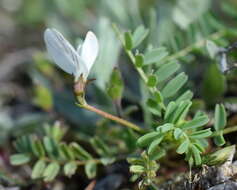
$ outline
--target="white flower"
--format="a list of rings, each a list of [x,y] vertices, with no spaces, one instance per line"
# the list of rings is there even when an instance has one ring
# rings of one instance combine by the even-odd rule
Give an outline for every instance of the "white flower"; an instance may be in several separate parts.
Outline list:
[[[45,33],[44,34],[44,38],[48,52],[54,61],[61,69],[70,74],[73,74],[76,80],[82,75],[84,81],[87,81],[86,80],[98,54],[99,47],[97,38],[96,37],[94,33],[90,31],[88,32],[84,41],[83,44],[79,45],[76,51],[69,42],[65,39],[61,33],[54,29],[46,29]]]

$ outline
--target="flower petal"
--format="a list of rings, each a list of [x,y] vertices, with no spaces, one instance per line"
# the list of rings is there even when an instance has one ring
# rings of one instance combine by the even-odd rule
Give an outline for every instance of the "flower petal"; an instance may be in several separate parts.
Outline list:
[[[81,56],[78,55],[78,63],[76,65],[76,69],[74,73],[74,74],[76,80],[80,77],[81,73],[83,76],[83,80],[84,78],[85,82],[89,74],[89,70],[88,70],[84,61],[81,57]]]
[[[77,48],[77,52],[80,56],[82,52],[82,44],[79,44]]]
[[[81,50],[81,56],[85,63],[86,63],[86,66],[89,72],[90,70],[93,65],[96,58],[98,54],[99,48],[99,46],[97,38],[93,32],[89,31],[86,36],[85,40],[82,46],[82,49],[79,46],[78,50],[80,51],[80,48]]]
[[[63,37],[61,33],[54,29],[47,29],[44,34],[44,38],[48,52],[54,61],[61,69],[70,74],[74,74],[75,73],[77,68],[78,68],[79,63],[79,59],[76,51],[75,50],[67,40]]]

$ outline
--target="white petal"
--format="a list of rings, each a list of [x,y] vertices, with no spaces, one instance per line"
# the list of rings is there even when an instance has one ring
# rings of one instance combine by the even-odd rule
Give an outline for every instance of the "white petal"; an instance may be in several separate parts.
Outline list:
[[[99,47],[98,41],[94,33],[90,31],[89,31],[86,36],[85,40],[82,46],[81,55],[82,58],[86,64],[88,71],[90,71],[91,67],[92,67],[97,56],[98,55]]]
[[[76,69],[77,68],[75,72],[74,73],[75,79],[77,80],[80,76],[82,74],[85,81],[86,81],[87,77],[89,73],[88,69],[87,68],[83,59],[79,56],[78,55],[79,64],[76,65]]]
[[[77,52],[80,56],[82,52],[82,44],[79,44],[77,48]]]
[[[66,72],[70,74],[74,74],[74,76],[76,72],[78,73],[77,69],[80,69],[82,73],[84,68],[80,68],[79,65],[79,56],[75,50],[71,45],[57,30],[53,29],[47,29],[44,34],[44,38],[46,45],[48,51],[50,55],[53,59],[56,64],[62,69]]]

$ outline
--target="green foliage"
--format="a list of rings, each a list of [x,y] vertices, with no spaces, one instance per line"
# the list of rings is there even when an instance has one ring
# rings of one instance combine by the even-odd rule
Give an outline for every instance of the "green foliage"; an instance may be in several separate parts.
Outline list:
[[[86,175],[87,175],[89,179],[94,178],[96,175],[97,166],[95,162],[91,161],[90,161],[86,163],[85,168]]]
[[[127,50],[131,50],[133,47],[133,43],[132,34],[129,32],[125,32],[124,36],[125,46]]]
[[[141,137],[137,140],[137,144],[141,147],[144,147],[150,144],[155,138],[159,136],[159,133],[157,132],[152,132],[148,133]]]
[[[198,127],[200,127],[207,124],[209,120],[207,116],[205,115],[203,116],[198,116],[192,120],[188,122],[181,126],[181,128],[186,130],[190,129],[194,129]]]
[[[226,88],[226,82],[225,78],[221,73],[217,67],[217,65],[211,64],[213,65],[209,65],[207,70],[204,75],[203,87],[203,91],[204,99],[206,99],[208,104],[212,104],[225,92]]]
[[[179,93],[183,88],[188,79],[187,75],[184,72],[178,73],[180,66],[176,61],[169,62],[167,58],[169,54],[166,49],[162,47],[158,48],[148,48],[147,52],[143,55],[140,51],[138,55],[133,55],[133,51],[125,47],[125,50],[134,64],[150,92],[150,96],[147,100],[146,105],[149,111],[154,115],[159,117],[159,124],[152,130],[141,136],[137,140],[137,144],[144,152],[141,157],[135,158],[129,160],[130,165],[130,171],[135,174],[136,177],[143,176],[141,183],[149,181],[150,183],[152,181],[154,176],[149,174],[150,171],[147,170],[146,165],[147,164],[156,162],[166,155],[171,146],[171,149],[175,148],[177,153],[185,155],[185,160],[188,162],[190,167],[195,166],[199,166],[206,162],[203,154],[208,146],[207,139],[214,135],[214,140],[219,142],[219,146],[224,144],[220,141],[220,137],[223,139],[222,135],[224,126],[226,125],[226,118],[224,106],[216,106],[214,127],[218,134],[212,132],[210,127],[206,128],[205,126],[209,123],[209,117],[204,113],[199,112],[190,120],[186,120],[193,102],[191,101],[193,94],[189,89],[180,94]],[[158,71],[151,75],[146,72],[155,69]],[[221,75],[219,81],[224,77]],[[209,46],[209,51],[211,51],[210,44]],[[157,167],[155,171],[159,168]]]
[[[76,162],[74,161],[67,163],[66,165],[65,163],[63,170],[64,168],[64,174],[69,177],[71,177],[74,173],[75,175],[76,170],[78,166]]]
[[[221,146],[225,144],[225,140],[223,136],[223,129],[225,128],[226,124],[226,112],[224,106],[224,105],[220,104],[222,105],[217,104],[215,108],[215,117],[214,128],[217,134],[218,135],[214,137],[214,141],[217,146]]]
[[[43,173],[44,181],[48,182],[54,180],[54,178],[58,175],[60,168],[59,164],[57,162],[53,162],[51,163],[47,166],[46,167]]]
[[[143,25],[139,25],[141,26],[138,26],[132,35],[133,48],[136,48],[139,44],[140,46],[140,44],[147,36],[149,32],[148,28],[147,30]]]
[[[30,156],[26,154],[16,154],[12,156],[11,155],[10,161],[12,165],[20,165],[28,163],[30,160]]]
[[[207,10],[210,4],[210,1],[206,0],[178,0],[177,3],[177,4],[174,9],[173,16],[174,21],[182,28],[187,28],[189,24],[196,20],[197,18]]]
[[[92,156],[78,144],[74,142],[70,144],[70,146],[72,150],[75,155],[76,158],[80,160],[87,160],[92,159]]]
[[[147,86],[151,87],[155,87],[157,85],[158,81],[157,77],[155,75],[151,75],[149,76],[148,77]]]
[[[113,100],[117,100],[121,99],[123,93],[124,87],[123,81],[122,78],[120,71],[116,68],[115,68],[112,73],[109,84],[107,90],[108,94],[112,99]]]
[[[148,47],[145,53],[139,52],[134,53],[135,48],[144,41],[149,31],[140,25],[134,32],[126,32],[120,36],[124,36],[121,40],[125,50],[143,80],[150,93],[146,101],[146,107],[150,113],[159,118],[159,123],[154,125],[151,129],[144,134],[140,135],[136,142],[138,151],[143,151],[141,156],[129,158],[130,168],[130,172],[133,173],[135,178],[141,178],[140,184],[145,185],[150,185],[154,181],[159,165],[157,162],[167,155],[167,151],[174,149],[179,154],[183,154],[190,167],[195,166],[199,166],[204,163],[211,162],[215,162],[206,159],[203,155],[208,145],[207,141],[214,133],[214,141],[219,146],[224,144],[223,131],[226,124],[226,117],[225,110],[223,105],[217,105],[215,112],[215,121],[214,125],[215,133],[211,132],[211,128],[205,128],[209,121],[208,116],[204,113],[199,112],[191,119],[187,119],[192,103],[193,92],[184,88],[188,78],[184,72],[179,72],[180,68],[180,64],[175,60],[169,61],[169,53],[165,47],[153,48]],[[60,168],[62,168],[63,174],[70,177],[74,174],[80,165],[84,165],[85,173],[89,179],[96,178],[97,166],[100,163],[106,165],[114,162],[113,152],[103,139],[95,136],[89,140],[92,147],[101,158],[96,159],[78,143],[74,142],[68,144],[62,141],[65,131],[57,124],[52,127],[46,126],[45,129],[46,136],[39,138],[34,138],[25,136],[16,141],[15,145],[20,154],[13,155],[11,160],[13,164],[19,165],[27,163],[31,160],[36,160],[32,172],[32,179],[42,178],[46,181],[52,181],[56,176],[60,175]],[[119,100],[122,98],[124,86],[119,69],[114,69],[107,91],[110,97],[114,100]],[[148,73],[152,70],[152,74]],[[212,155],[211,160],[214,160]]]
[[[84,172],[89,179],[96,178],[98,164],[109,165],[117,160],[128,158],[130,165],[130,172],[134,174],[133,179],[140,179],[139,186],[152,185],[157,179],[157,172],[164,159],[169,156],[168,151],[183,155],[184,159],[188,162],[190,167],[199,167],[203,164],[214,165],[224,163],[229,157],[233,151],[233,147],[227,147],[207,155],[203,155],[209,145],[209,139],[213,139],[217,146],[222,146],[226,143],[223,134],[228,121],[224,105],[217,103],[213,120],[210,113],[199,112],[192,101],[193,92],[186,87],[196,86],[192,81],[188,81],[188,76],[194,77],[193,72],[200,67],[197,71],[205,70],[202,95],[206,101],[203,105],[213,106],[216,102],[225,101],[222,97],[226,89],[226,77],[221,74],[214,62],[221,47],[229,43],[224,37],[229,36],[229,30],[212,13],[207,11],[211,0],[177,0],[173,2],[159,1],[161,5],[157,7],[158,16],[155,10],[140,6],[143,11],[144,20],[148,19],[150,24],[144,23],[149,29],[144,27],[138,11],[138,1],[113,1],[108,0],[102,1],[103,14],[99,15],[92,9],[101,3],[89,1],[79,1],[65,2],[58,0],[50,3],[41,2],[24,4],[23,9],[24,14],[20,15],[25,23],[35,23],[42,22],[46,15],[42,8],[46,5],[57,4],[57,10],[64,15],[54,15],[53,11],[49,11],[53,16],[46,22],[51,25],[53,19],[56,19],[55,25],[64,29],[66,33],[70,34],[67,26],[75,23],[64,23],[63,20],[67,20],[71,17],[76,20],[87,18],[84,14],[90,10],[97,19],[92,28],[98,34],[100,42],[100,55],[94,67],[94,74],[96,78],[94,91],[92,95],[88,87],[88,96],[90,101],[98,101],[101,107],[109,110],[106,97],[102,91],[107,83],[107,93],[113,101],[121,101],[124,95],[125,102],[138,104],[139,112],[143,113],[144,123],[144,131],[136,133],[129,129],[121,129],[106,120],[99,121],[91,116],[84,120],[96,120],[98,127],[95,132],[88,128],[89,133],[95,135],[91,139],[81,131],[79,140],[86,140],[85,144],[76,142],[77,136],[73,136],[73,142],[67,142],[64,137],[66,130],[57,124],[53,126],[45,125],[43,134],[24,135],[18,138],[14,144],[17,151],[10,159],[13,165],[29,164],[32,168],[31,179],[42,179],[47,182],[53,181],[57,176],[64,175],[70,177],[79,171],[79,167],[84,167]],[[44,110],[51,111],[56,100],[55,95],[61,94],[52,90],[49,81],[57,84],[60,89],[62,80],[59,84],[57,75],[42,55],[37,55],[35,59],[37,69],[51,80],[35,85],[34,90],[35,97],[33,102]],[[122,63],[127,59],[118,59],[120,47],[111,28],[111,24],[114,20],[127,31],[123,33],[115,29],[128,56],[144,83],[140,86],[141,98],[137,88],[138,81],[129,75],[130,71],[123,69],[124,65],[121,65],[125,81],[128,86],[125,91],[120,71],[113,67],[118,61]],[[63,108],[63,115],[68,115],[70,120],[73,116],[72,110],[65,106],[68,104],[60,100],[58,104]],[[223,2],[224,11],[235,17],[237,15],[231,6]],[[83,28],[87,28],[92,22],[86,19],[81,24]],[[130,107],[125,111],[124,118],[128,118],[130,111]],[[34,78],[44,78],[40,75],[30,72]],[[204,49],[205,45],[212,60],[209,60]],[[33,8],[37,5],[40,9],[34,12]],[[84,112],[80,112],[80,119],[84,118]],[[79,32],[74,30],[71,34],[76,34]],[[138,156],[130,157],[131,153]],[[154,2],[148,2],[151,7]],[[86,4],[91,4],[88,10]],[[96,154],[100,158],[93,158]],[[211,64],[201,64],[207,62]],[[115,152],[120,154],[115,156]]]
[[[161,59],[164,59],[168,54],[167,50],[165,49],[167,48],[162,47],[160,48],[158,48],[150,50],[149,51],[145,53],[144,58],[144,63],[145,65],[154,64],[156,63],[157,64],[163,60]]]
[[[215,108],[215,120],[214,127],[216,131],[223,130],[226,125],[226,112],[223,104],[219,105],[218,103]]]
[[[41,137],[32,136],[32,135],[23,136],[15,141],[15,147],[19,153],[12,155],[10,160],[12,165],[22,165],[27,163],[31,161],[34,161],[32,168],[31,178],[34,179],[42,178],[45,182],[49,182],[55,179],[56,176],[63,174],[69,177],[75,174],[78,167],[85,164],[85,172],[88,178],[93,178],[96,176],[96,172],[97,164],[102,164],[107,165],[112,163],[115,161],[114,158],[110,157],[110,153],[109,149],[100,139],[96,138],[91,139],[92,144],[96,151],[103,156],[99,159],[96,159],[88,152],[81,146],[78,143],[74,142],[68,144],[62,141],[65,134],[66,130],[57,123],[52,126],[46,125],[44,128],[45,136]],[[60,168],[62,168],[62,174],[61,173]]]
[[[147,30],[143,25],[141,25],[136,28],[136,29],[133,33],[129,32],[130,31],[124,33],[124,46],[125,46],[127,50],[131,50],[131,49],[135,48],[140,45],[142,41],[146,38],[149,32],[148,28]]]
[[[160,67],[156,72],[156,75],[159,76],[159,81],[161,82],[166,80],[176,72],[180,67],[181,66],[177,63],[175,62],[172,62],[165,64]]]
[[[140,183],[144,185],[150,185],[156,176],[156,173],[159,168],[159,166],[154,160],[150,160],[146,153],[144,151],[141,155],[141,157],[132,157],[127,159],[131,166],[130,167],[130,172],[134,174],[134,176],[136,179],[142,176],[142,180]]]
[[[45,169],[46,165],[46,162],[43,160],[38,160],[34,165],[32,171],[31,178],[34,179],[40,178],[43,177],[43,173]]]
[[[110,149],[103,141],[103,140],[97,137],[93,137],[95,138],[91,138],[90,141],[91,144],[99,155],[106,157],[112,156],[110,154]]]
[[[139,138],[137,142],[139,146],[144,147],[148,147],[147,151],[148,155],[153,157],[149,159],[154,158],[152,153],[156,150],[159,150],[160,155],[162,151],[164,155],[166,148],[162,146],[162,141],[173,143],[176,141],[177,145],[178,143],[177,153],[181,154],[185,153],[187,158],[190,164],[194,160],[196,165],[200,165],[202,163],[200,154],[204,151],[204,147],[200,144],[199,139],[203,139],[211,136],[212,133],[210,129],[198,130],[196,129],[205,125],[208,121],[207,116],[200,116],[199,118],[195,118],[191,121],[186,121],[181,125],[177,124],[175,125],[171,123],[167,123],[156,128],[156,132],[151,132]],[[160,156],[156,156],[155,158],[160,158]]]
[[[135,63],[136,67],[142,67],[144,64],[144,56],[141,54],[137,54],[135,57]]]
[[[187,82],[187,76],[183,73],[181,73],[178,75],[167,84],[162,91],[163,96],[169,98],[167,97],[171,97],[175,95],[179,89],[181,89],[183,85]]]

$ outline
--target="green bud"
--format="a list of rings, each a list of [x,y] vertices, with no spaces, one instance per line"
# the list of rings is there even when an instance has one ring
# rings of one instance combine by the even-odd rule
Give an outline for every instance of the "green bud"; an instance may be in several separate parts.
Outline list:
[[[133,48],[133,44],[131,32],[125,32],[124,36],[125,42],[125,47],[127,50],[131,50]]]
[[[154,75],[150,75],[148,78],[147,85],[150,87],[155,87],[156,86],[158,81],[156,76]]]
[[[135,57],[135,63],[136,67],[142,67],[144,63],[144,56],[141,54],[137,54]]]
[[[107,90],[108,95],[113,99],[111,100],[117,100],[121,99],[123,93],[124,87],[124,86],[121,74],[119,70],[120,69],[115,68],[112,73],[110,80],[110,84],[109,82]]]

